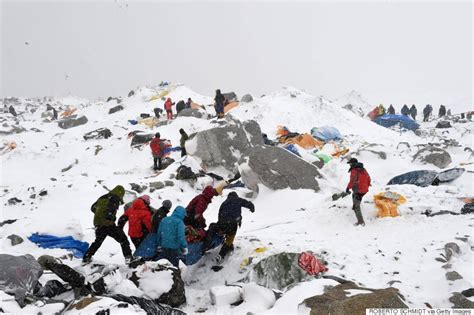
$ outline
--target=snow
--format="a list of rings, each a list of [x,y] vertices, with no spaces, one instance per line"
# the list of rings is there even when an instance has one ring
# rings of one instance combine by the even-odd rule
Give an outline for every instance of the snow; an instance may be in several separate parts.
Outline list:
[[[348,294],[345,295],[348,297],[350,297],[361,294],[368,294],[372,293],[372,291],[360,289],[347,289],[344,291]]]
[[[333,280],[319,279],[299,284],[284,291],[282,297],[275,301],[268,292],[252,284],[242,284],[251,267],[265,257],[284,251],[293,252],[312,251],[328,262],[329,274],[355,281],[368,288],[387,288],[392,279],[410,307],[425,307],[425,301],[435,308],[449,308],[452,304],[448,300],[452,292],[459,292],[474,285],[472,215],[426,217],[420,212],[447,210],[458,212],[463,205],[462,197],[472,197],[474,178],[473,156],[464,148],[473,146],[473,122],[456,123],[448,130],[435,129],[436,121],[421,124],[422,137],[413,133],[389,130],[342,108],[340,104],[354,97],[357,106],[372,109],[354,94],[334,101],[293,88],[284,88],[230,110],[229,115],[241,120],[256,120],[271,140],[280,124],[296,132],[305,133],[315,126],[326,125],[336,127],[345,138],[338,146],[350,148],[350,155],[365,148],[386,153],[386,160],[371,152],[361,150],[357,158],[362,161],[372,178],[372,187],[361,203],[366,227],[354,227],[355,217],[350,196],[332,202],[331,195],[344,191],[348,180],[346,159],[334,158],[321,169],[320,192],[287,189],[274,191],[260,185],[258,196],[252,200],[256,207],[255,214],[243,209],[243,221],[234,243],[235,251],[226,259],[221,272],[210,271],[211,260],[219,250],[214,250],[197,265],[189,266],[183,276],[186,286],[187,303],[181,310],[191,313],[203,308],[209,314],[254,312],[285,313],[307,312],[299,304],[306,298],[323,293],[324,286],[337,284]],[[152,130],[140,124],[133,126],[126,121],[145,113],[153,114],[153,107],[163,108],[163,100],[147,101],[166,90],[174,101],[191,97],[197,104],[212,105],[212,97],[199,95],[183,85],[173,85],[168,87],[143,87],[135,89],[135,96],[122,98],[123,110],[110,115],[107,110],[117,102],[98,102],[71,97],[64,100],[54,99],[50,103],[58,108],[73,105],[78,108],[77,113],[88,117],[89,123],[66,130],[59,129],[56,122],[44,122],[41,114],[47,106],[41,105],[34,113],[24,112],[27,103],[24,99],[15,109],[22,114],[18,123],[29,131],[22,133],[2,136],[2,141],[16,141],[18,148],[1,155],[1,220],[14,219],[19,221],[0,227],[1,252],[16,255],[29,253],[36,257],[45,254],[61,257],[70,252],[60,249],[42,249],[27,240],[28,235],[38,232],[61,236],[70,235],[90,243],[94,240],[91,206],[98,197],[120,183],[128,190],[124,202],[130,202],[137,194],[131,191],[129,183],[146,184],[157,181],[173,180],[174,185],[151,193],[151,205],[157,209],[165,199],[171,200],[174,206],[184,206],[208,184],[214,184],[212,179],[202,178],[193,186],[187,182],[171,179],[179,165],[189,165],[195,172],[201,168],[201,160],[188,156],[181,159],[179,151],[170,154],[177,162],[156,177],[151,169],[152,160],[149,148],[131,149],[127,133],[137,130],[153,133],[159,132],[175,146],[179,145],[181,127],[189,134],[216,127],[210,120],[187,117],[182,117]],[[450,153],[453,161],[449,167],[464,167],[467,171],[455,181],[437,186],[421,187],[410,185],[385,186],[391,178],[406,172],[422,169],[440,171],[434,166],[412,160],[421,144],[442,143],[450,139],[456,140],[459,146],[440,146]],[[113,293],[137,296],[144,292],[151,297],[157,297],[170,288],[172,282],[170,272],[148,272],[138,288],[129,280],[109,278]],[[372,196],[388,189],[407,197],[407,202],[399,207],[400,217],[378,219]],[[230,283],[241,283],[244,301],[240,306],[211,305],[209,288],[219,288]],[[450,260],[451,269],[460,273],[464,278],[451,284],[445,279],[446,271],[435,258],[440,258],[447,242],[457,242],[462,252]],[[93,260],[122,265],[124,261],[119,244],[107,237]],[[105,298],[81,311],[94,313],[103,306],[123,313],[142,312],[139,307],[116,308],[113,300]],[[108,127],[113,133],[112,138],[85,141],[82,134],[102,127]],[[225,199],[226,194],[214,198],[205,214],[208,223],[217,221],[219,207]],[[26,313],[60,311],[60,307],[56,304],[45,306],[30,305],[21,310]],[[17,314],[21,309],[10,297],[1,292],[3,310]],[[301,157],[309,162],[317,161],[311,151],[298,147]],[[12,247],[6,236],[16,233],[26,241]],[[15,124],[11,114],[1,114],[0,118],[10,126]],[[186,143],[187,152],[194,153],[197,145],[194,139]],[[73,268],[79,268],[80,261],[76,258],[63,260]],[[329,154],[336,150],[333,143],[324,146],[320,151]],[[21,199],[21,203],[9,206],[7,200],[13,197]],[[65,173],[60,171],[77,159],[78,163]],[[222,168],[205,170],[227,175]],[[42,189],[49,191],[45,197],[37,196]],[[214,114],[213,108],[206,105],[206,112]],[[243,262],[250,257],[252,261],[247,267]],[[259,247],[266,247],[267,251],[255,252]],[[43,132],[32,132],[30,128],[38,128]],[[97,155],[95,151],[99,145],[103,148]]]
[[[218,306],[229,305],[238,302],[242,299],[242,288],[235,286],[214,286],[209,291],[210,295],[212,304]]]

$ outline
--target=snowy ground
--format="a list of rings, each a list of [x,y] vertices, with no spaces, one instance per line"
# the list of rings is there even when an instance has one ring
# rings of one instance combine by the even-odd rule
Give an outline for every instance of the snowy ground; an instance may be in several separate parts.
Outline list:
[[[240,120],[255,119],[272,139],[279,124],[295,132],[308,133],[312,127],[327,125],[337,127],[345,137],[343,144],[353,152],[369,144],[375,144],[371,149],[385,152],[388,159],[382,159],[370,152],[363,151],[358,157],[365,165],[373,180],[370,192],[363,199],[363,210],[367,226],[354,228],[355,217],[352,211],[350,197],[333,202],[330,195],[344,190],[348,180],[348,167],[344,160],[334,159],[321,170],[324,177],[320,182],[321,192],[289,190],[271,191],[262,186],[255,201],[256,211],[252,214],[244,209],[243,223],[235,242],[236,248],[222,271],[215,273],[209,269],[209,263],[190,266],[185,273],[187,303],[182,310],[191,313],[201,309],[210,313],[263,311],[259,303],[247,303],[235,309],[225,306],[216,307],[210,304],[209,288],[244,279],[250,268],[241,266],[244,259],[250,256],[255,257],[252,264],[267,256],[284,251],[297,252],[310,250],[320,254],[328,261],[329,274],[343,277],[371,288],[385,288],[394,280],[393,286],[398,288],[411,307],[426,307],[425,303],[442,308],[451,308],[450,293],[473,287],[473,215],[427,217],[420,213],[428,209],[433,211],[448,210],[459,212],[463,204],[461,197],[473,196],[474,165],[465,165],[466,172],[456,181],[436,187],[394,186],[389,188],[407,197],[407,202],[399,207],[401,217],[376,219],[376,209],[372,200],[373,195],[386,189],[386,184],[392,177],[409,171],[423,169],[440,170],[433,166],[411,161],[418,144],[435,143],[445,139],[456,139],[461,147],[447,147],[453,159],[451,167],[472,162],[472,156],[464,148],[473,146],[473,123],[460,123],[446,131],[434,128],[435,122],[421,123],[425,136],[420,137],[411,132],[397,132],[379,126],[342,108],[341,99],[334,102],[291,88],[285,88],[231,110],[230,114]],[[176,119],[171,123],[151,130],[142,125],[131,126],[127,121],[163,105],[161,100],[147,101],[164,90],[159,88],[141,88],[130,98],[124,97],[122,110],[109,116],[108,111],[117,101],[95,102],[73,98],[55,100],[57,104],[76,106],[78,114],[88,116],[88,124],[65,130],[59,129],[56,123],[42,122],[41,113],[46,109],[44,104],[33,113],[25,110],[26,99],[16,110],[21,113],[18,123],[29,132],[3,136],[4,142],[15,141],[18,148],[1,156],[2,219],[18,219],[16,223],[0,228],[1,252],[16,255],[29,253],[37,257],[46,253],[60,258],[68,252],[60,249],[44,250],[28,241],[26,237],[35,232],[59,235],[71,235],[91,243],[94,238],[90,205],[108,189],[120,183],[130,190],[128,183],[143,184],[168,178],[182,161],[177,153],[171,154],[178,162],[158,177],[150,178],[152,161],[148,146],[143,150],[131,149],[127,134],[133,130],[158,131],[175,146],[179,145],[179,129],[184,128],[189,134],[214,127],[209,120],[186,117]],[[298,304],[305,298],[322,293],[323,286],[335,283],[330,280],[314,280],[296,286],[285,293],[268,313],[296,313]],[[158,207],[164,199],[171,199],[173,204],[185,206],[199,191],[184,182],[175,181],[175,186],[152,192],[152,206]],[[444,244],[453,241],[461,246],[461,255],[453,258],[452,269],[460,273],[464,279],[449,283],[441,263],[435,260],[443,251]],[[123,258],[118,244],[108,238],[94,257],[98,261],[123,264]],[[211,104],[213,98],[199,95],[184,86],[172,86],[169,95],[173,100],[192,98],[198,104]],[[83,134],[101,127],[108,127],[114,135],[108,139],[84,141]],[[216,220],[218,209],[225,197],[216,197],[205,214],[208,223]],[[11,234],[21,235],[26,241],[13,247],[6,237]],[[8,205],[7,200],[13,197],[21,198],[22,204]],[[10,125],[14,123],[12,115],[2,114],[2,120]],[[43,189],[49,191],[45,197],[29,198]],[[6,308],[15,313],[21,311],[11,301]],[[73,259],[65,262],[73,267],[79,266],[81,260]],[[65,173],[60,171],[77,159],[78,163]],[[409,142],[410,148],[396,146],[401,142]],[[267,249],[261,253],[254,252],[259,246]],[[461,241],[457,237],[467,237],[467,242]],[[98,144],[103,149],[95,154]],[[324,149],[331,152],[332,144]],[[134,197],[127,194],[128,201]],[[38,128],[41,132],[29,131]]]

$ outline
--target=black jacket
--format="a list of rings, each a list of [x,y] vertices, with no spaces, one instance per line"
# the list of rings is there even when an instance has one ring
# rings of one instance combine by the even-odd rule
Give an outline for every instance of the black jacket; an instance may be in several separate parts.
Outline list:
[[[177,113],[178,113],[184,109],[186,108],[186,106],[185,102],[181,100],[181,101],[178,102],[176,106],[176,109]]]
[[[151,233],[157,233],[161,220],[166,217],[170,210],[163,207],[160,207],[160,208],[156,210],[152,217],[151,228]]]
[[[242,207],[248,208],[253,213],[255,208],[253,203],[249,201],[242,198],[238,197],[237,193],[231,191],[226,200],[222,204],[219,210],[219,214],[218,221],[221,222],[240,221],[241,219],[241,213]]]

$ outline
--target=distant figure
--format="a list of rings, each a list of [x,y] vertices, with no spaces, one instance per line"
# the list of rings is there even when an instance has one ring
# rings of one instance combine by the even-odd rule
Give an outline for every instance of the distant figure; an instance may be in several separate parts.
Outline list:
[[[189,137],[188,136],[186,132],[181,128],[179,131],[181,135],[180,141],[181,153],[181,157],[186,156],[187,154],[185,147],[185,144]]]
[[[152,217],[151,226],[151,233],[157,233],[160,223],[164,217],[165,218],[167,216],[172,206],[172,202],[169,200],[164,200],[161,207],[156,210]]]
[[[147,195],[143,195],[135,200],[132,204],[124,213],[118,220],[118,225],[122,230],[128,220],[128,234],[137,250],[141,243],[145,238],[151,231],[151,220],[150,197]]]
[[[172,107],[174,104],[171,99],[172,98],[167,98],[167,99],[164,104],[164,108],[165,108],[167,114],[167,118],[168,120],[172,120],[173,118]]]
[[[395,110],[392,104],[391,103],[387,111],[388,113],[389,114],[393,114],[391,115],[395,114]]]
[[[440,105],[439,112],[439,118],[440,118],[446,115],[446,107],[444,105]]]
[[[155,171],[157,170],[161,170],[162,166],[163,150],[163,143],[161,139],[160,138],[160,133],[155,133],[155,138],[151,140],[150,145],[150,146],[152,153],[154,163],[153,167]]]
[[[423,122],[428,122],[428,121],[433,109],[431,105],[429,104],[427,104],[423,110]]]
[[[192,108],[192,103],[193,103],[191,98],[187,98],[189,99],[187,100],[185,108],[189,109],[187,108]]]
[[[447,116],[451,116],[452,114],[451,113],[451,109],[448,109],[447,112]]]
[[[367,171],[365,170],[364,165],[354,158],[352,158],[347,162],[350,166],[349,173],[350,171],[350,181],[347,186],[346,193],[349,193],[352,189],[353,209],[356,215],[357,221],[356,225],[360,225],[364,226],[365,224],[362,214],[360,205],[363,197],[368,191],[369,187],[371,184],[371,179]]]
[[[406,104],[404,104],[401,110],[401,114],[405,116],[408,116],[410,114],[410,110]]]
[[[163,110],[159,108],[154,108],[154,111],[155,117],[159,119]]]
[[[411,106],[409,111],[410,115],[414,121],[415,119],[416,121],[417,111],[415,104],[411,104],[413,105]]]
[[[17,117],[17,114],[13,106],[11,104],[8,109],[9,113],[13,115],[15,117]]]
[[[182,100],[181,100],[177,103],[176,108],[177,115],[180,111],[181,111],[186,108],[186,105],[184,101]]]
[[[188,246],[185,235],[185,226],[183,220],[186,214],[186,210],[182,206],[177,206],[173,212],[173,214],[162,219],[156,234],[157,252],[157,259],[167,259],[174,267],[179,267],[179,256],[188,254]]]
[[[215,102],[215,106],[216,114],[218,118],[223,118],[224,116],[224,108],[225,98],[223,94],[222,95],[220,89],[217,89],[216,91]]]

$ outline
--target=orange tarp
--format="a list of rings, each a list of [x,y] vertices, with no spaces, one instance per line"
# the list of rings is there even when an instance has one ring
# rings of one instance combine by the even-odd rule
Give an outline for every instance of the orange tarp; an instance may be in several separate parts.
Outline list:
[[[224,113],[226,113],[232,109],[239,106],[239,102],[235,101],[236,102],[232,102],[226,105],[225,105],[224,109]]]
[[[323,147],[324,143],[314,138],[310,135],[310,134],[306,133],[290,138],[281,138],[281,139],[283,143],[296,144],[305,149],[309,149]]]
[[[398,205],[402,204],[406,202],[406,198],[398,193],[387,191],[389,192],[383,192],[378,194],[373,197],[375,205],[378,210],[377,217],[394,217],[399,216],[398,209]]]
[[[68,109],[61,113],[61,117],[68,117],[74,114],[77,109],[78,108],[72,108]]]

